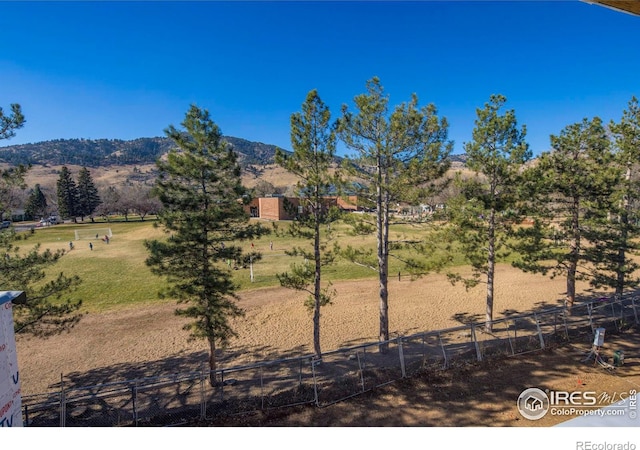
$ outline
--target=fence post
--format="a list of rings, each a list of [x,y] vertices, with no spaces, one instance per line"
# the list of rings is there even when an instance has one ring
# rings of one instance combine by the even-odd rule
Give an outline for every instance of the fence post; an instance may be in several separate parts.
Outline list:
[[[507,338],[512,352],[512,356],[515,355],[515,350],[514,343],[512,340],[511,335],[508,324],[507,327]],[[512,320],[514,331],[514,340],[517,336],[515,335],[516,325],[516,320],[514,317]]]
[[[298,384],[298,388],[300,389],[302,386],[302,375],[303,365],[303,361],[301,358],[299,361],[299,365]]]
[[[361,383],[362,388],[362,392],[365,392],[364,371],[364,368],[362,363],[361,362],[360,357],[360,353],[357,351],[356,350],[356,354],[359,367]]]
[[[638,316],[635,303],[635,299],[633,297],[631,298],[632,308],[634,313],[635,323],[637,324],[639,323]]]
[[[422,360],[421,369],[426,367],[426,363],[427,359],[426,354],[426,338],[425,334],[422,334]]]
[[[594,332],[594,328],[592,314],[592,303],[590,302],[591,303],[587,303],[587,308],[589,320],[589,324],[591,328],[592,332]]]
[[[403,349],[402,341],[402,337],[399,336],[397,339],[398,341],[398,345],[400,362],[402,378],[406,378],[406,372],[404,356]]]
[[[221,402],[224,402],[224,369],[222,369],[221,372],[220,391],[220,398]],[[214,378],[215,376],[215,371],[214,373]]]
[[[536,325],[539,337],[541,348],[542,349],[546,348],[545,347],[544,339],[543,336],[538,318],[536,313],[534,313],[534,318],[536,322]]]
[[[65,414],[66,416],[65,409],[65,396],[64,389],[61,390],[60,399],[60,427],[65,427]]]
[[[613,301],[609,304],[611,305],[612,313],[612,317],[617,331],[620,331],[620,327],[616,318],[615,310],[615,306],[614,306],[616,302],[614,301]]]
[[[66,423],[66,402],[64,386],[63,375],[61,372],[61,382],[60,387],[61,385],[60,400],[60,427],[65,427]]]
[[[24,405],[24,426],[29,426],[29,420],[28,405]]]
[[[200,382],[201,404],[201,409],[200,414],[201,420],[205,420],[206,418],[206,404],[205,385],[205,381],[206,375],[205,371],[204,364],[201,367],[200,378]]]
[[[442,334],[438,332],[438,336],[440,345],[443,353],[444,359],[444,368],[447,368],[448,366],[448,360],[446,352],[446,350],[442,341],[441,335]]]
[[[138,423],[138,419],[137,402],[136,404],[137,396],[137,383],[134,383],[131,390],[132,400],[133,416],[134,426],[136,426],[137,428]]]
[[[471,330],[471,338],[475,345],[476,352],[477,356],[477,361],[482,361],[482,352],[481,352],[479,344],[476,338],[475,328],[475,324],[473,323],[472,322],[470,326]]]

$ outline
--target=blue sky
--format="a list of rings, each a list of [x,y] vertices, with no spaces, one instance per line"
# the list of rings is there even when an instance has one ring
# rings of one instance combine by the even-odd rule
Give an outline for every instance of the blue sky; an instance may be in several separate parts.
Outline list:
[[[496,93],[507,96],[507,108],[515,110],[519,123],[528,126],[528,141],[535,155],[549,148],[549,136],[586,117],[618,120],[633,95],[640,96],[640,18],[576,0],[558,1],[512,1],[312,2],[308,1],[84,2],[0,2],[0,106],[7,112],[11,103],[21,103],[27,122],[13,139],[1,142],[1,146],[61,138],[129,138],[161,136],[169,124],[179,125],[191,103],[207,109],[224,134],[290,148],[289,116],[298,110],[308,91],[315,88],[337,118],[343,104],[351,105],[354,96],[365,91],[366,80],[378,75],[394,107],[416,93],[422,106],[433,102],[450,123],[449,135],[458,154],[470,139],[477,109]]]

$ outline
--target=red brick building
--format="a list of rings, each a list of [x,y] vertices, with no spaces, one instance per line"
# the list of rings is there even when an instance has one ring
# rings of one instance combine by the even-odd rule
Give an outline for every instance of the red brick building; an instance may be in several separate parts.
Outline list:
[[[276,221],[281,220],[292,220],[294,215],[300,206],[300,198],[277,196],[275,197],[263,197],[253,199],[245,208],[250,217],[259,218]],[[325,197],[326,207],[337,206],[343,210],[352,211],[359,210],[356,196],[350,196],[345,198],[339,197]]]

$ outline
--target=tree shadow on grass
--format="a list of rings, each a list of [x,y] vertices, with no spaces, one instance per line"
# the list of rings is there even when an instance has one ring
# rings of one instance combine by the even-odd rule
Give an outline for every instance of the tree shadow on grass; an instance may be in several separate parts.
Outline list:
[[[461,313],[457,313],[452,316],[452,319],[464,325],[479,324],[484,323],[485,316],[478,314],[473,314],[465,312]]]

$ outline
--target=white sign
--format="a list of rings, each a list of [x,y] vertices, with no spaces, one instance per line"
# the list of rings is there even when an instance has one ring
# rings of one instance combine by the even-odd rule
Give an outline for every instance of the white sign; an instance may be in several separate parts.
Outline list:
[[[19,373],[17,358],[12,309],[13,306],[12,299],[22,292],[8,291],[2,291],[0,294],[0,427],[18,427],[23,426],[21,397]]]

